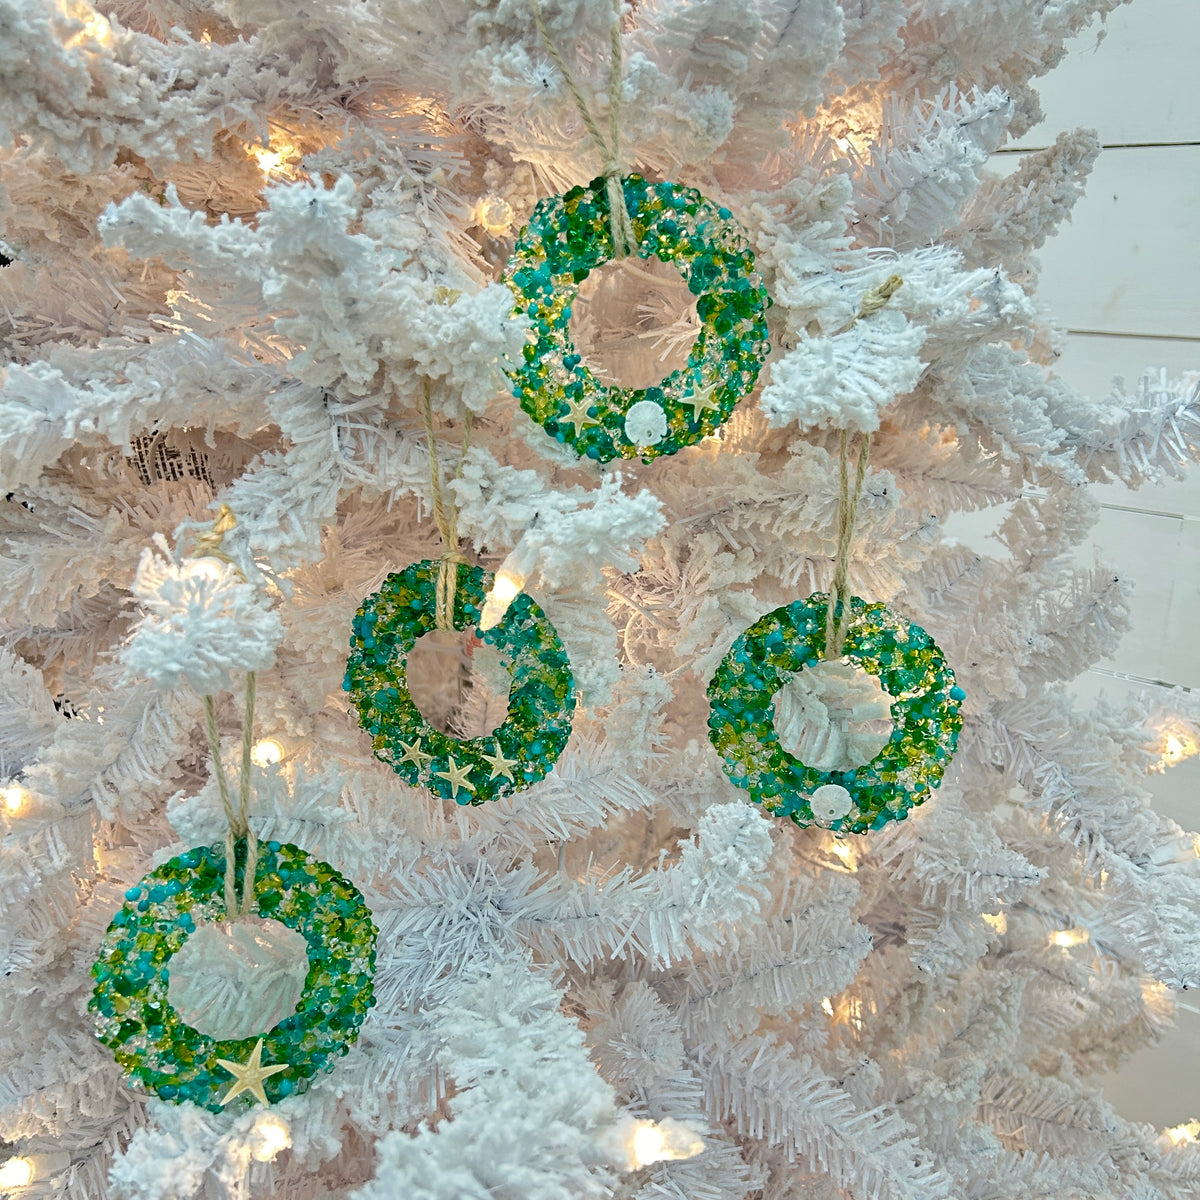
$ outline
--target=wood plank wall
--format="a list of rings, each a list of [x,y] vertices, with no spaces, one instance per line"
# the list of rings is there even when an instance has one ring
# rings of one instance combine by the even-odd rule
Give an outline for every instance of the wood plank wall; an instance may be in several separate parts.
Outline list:
[[[1200,369],[1200,38],[1200,0],[1135,0],[1108,17],[1106,36],[1098,42],[1096,28],[1073,41],[1068,56],[1040,85],[1046,120],[996,157],[999,169],[1010,169],[1021,152],[1051,144],[1058,132],[1082,126],[1098,130],[1104,148],[1071,222],[1043,249],[1039,297],[1068,336],[1057,373],[1088,394],[1106,394],[1117,375],[1132,385],[1146,367],[1165,368],[1171,376]],[[1115,654],[1079,682],[1080,697],[1127,697],[1144,680],[1200,688],[1200,467],[1186,481],[1134,492],[1117,485],[1097,489],[1104,508],[1086,559],[1098,552],[1135,582],[1132,630]],[[1124,1116],[1166,1128],[1200,1115],[1200,1092],[1194,1067],[1200,1060],[1200,1008],[1188,993],[1179,995],[1179,1025],[1159,1046],[1141,1052],[1105,1083],[1105,1095]],[[1150,780],[1154,808],[1192,830],[1200,828],[1200,755]]]

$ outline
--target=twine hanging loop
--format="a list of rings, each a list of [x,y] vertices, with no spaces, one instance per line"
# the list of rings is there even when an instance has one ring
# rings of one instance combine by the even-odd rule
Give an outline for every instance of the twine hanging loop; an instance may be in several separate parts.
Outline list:
[[[539,36],[563,77],[601,160],[601,173],[605,180],[614,258],[625,258],[638,251],[638,241],[626,203],[619,164],[620,146],[620,112],[622,97],[622,55],[621,30],[622,0],[614,0],[614,19],[610,38],[609,132],[606,136],[592,113],[580,86],[546,27],[539,0],[530,0],[531,9]]]
[[[825,660],[833,661],[841,657],[851,615],[848,574],[856,520],[865,480],[870,449],[871,435],[866,433],[859,448],[852,490],[849,481],[849,467],[851,436],[847,430],[842,430],[840,437],[839,462],[839,496],[837,514],[837,540],[834,575],[829,594],[825,626]],[[840,615],[837,607],[841,601]]]
[[[422,413],[427,437],[430,467],[431,500],[434,520],[442,540],[443,548],[436,590],[435,623],[439,630],[454,631],[453,616],[459,564],[467,561],[458,549],[457,508],[452,493],[447,503],[443,489],[436,434],[434,428],[429,383],[425,380],[422,391]],[[464,422],[464,433],[456,476],[462,469],[469,446],[473,423],[473,415],[468,409]]]

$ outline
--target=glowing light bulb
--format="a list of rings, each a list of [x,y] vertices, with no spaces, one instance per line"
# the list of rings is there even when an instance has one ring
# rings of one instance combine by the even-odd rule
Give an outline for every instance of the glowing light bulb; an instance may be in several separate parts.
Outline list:
[[[499,623],[515,598],[520,592],[525,581],[525,576],[516,575],[502,568],[495,578],[493,586],[486,596],[479,624],[480,629],[486,631]]]
[[[252,747],[251,758],[255,765],[262,767],[279,763],[284,756],[284,748],[281,743],[271,737],[259,741]]]
[[[255,160],[264,178],[268,179],[273,174],[283,178],[293,178],[294,172],[291,160],[299,156],[298,147],[288,142],[281,142],[274,139],[266,146],[249,142],[246,146],[247,151]]]
[[[29,791],[19,784],[12,784],[3,788],[2,793],[6,811],[11,815],[15,815],[19,813],[29,800]]]
[[[28,1185],[33,1179],[34,1169],[32,1161],[24,1157],[11,1157],[0,1166],[0,1187],[11,1188],[22,1188]]]
[[[1002,912],[997,914],[983,913],[982,918],[984,922],[1000,935],[1006,934],[1008,925],[1006,914]]]
[[[1173,766],[1195,755],[1200,749],[1200,743],[1195,734],[1195,730],[1176,716],[1168,715],[1155,724],[1159,739],[1159,769]]]
[[[1079,928],[1073,928],[1054,932],[1050,936],[1051,944],[1061,947],[1068,948],[1085,943],[1090,940],[1090,935],[1087,930]]]
[[[507,201],[497,195],[488,195],[479,202],[476,211],[477,222],[491,235],[501,235],[509,230],[515,218],[515,213]]]
[[[1193,1120],[1165,1130],[1164,1135],[1175,1145],[1193,1144],[1200,1141],[1200,1121]]]
[[[186,559],[181,568],[181,574],[185,577],[198,578],[213,582],[218,581],[222,575],[222,565],[220,560],[209,556]]]
[[[633,1140],[633,1153],[639,1167],[658,1161],[662,1158],[666,1143],[662,1133],[651,1123],[641,1125],[636,1131]]]
[[[637,1121],[628,1142],[629,1160],[633,1166],[639,1168],[658,1161],[687,1159],[702,1153],[704,1146],[703,1140],[689,1127],[681,1122],[668,1120],[661,1123],[650,1121]]]
[[[265,177],[278,168],[283,159],[283,155],[279,152],[261,147],[254,147],[252,153]]]
[[[255,1123],[252,1133],[253,1142],[251,1152],[256,1160],[262,1162],[272,1161],[280,1151],[289,1148],[292,1144],[289,1125],[278,1115],[270,1113],[263,1116]]]
[[[828,1016],[832,1017],[834,1014],[834,1009],[830,997],[824,997],[821,1002],[821,1008]]]
[[[104,15],[92,9],[90,5],[79,0],[70,0],[61,8],[66,16],[82,22],[83,28],[69,38],[64,45],[68,49],[73,49],[91,39],[101,45],[109,45],[112,39],[110,23]]]

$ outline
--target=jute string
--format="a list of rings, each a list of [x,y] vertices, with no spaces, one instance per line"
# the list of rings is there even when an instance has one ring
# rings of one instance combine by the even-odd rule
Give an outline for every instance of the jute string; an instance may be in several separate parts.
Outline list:
[[[549,54],[562,74],[576,104],[582,120],[596,148],[602,163],[601,175],[605,178],[614,258],[625,258],[637,252],[638,243],[625,200],[619,167],[621,94],[622,90],[621,0],[614,0],[614,20],[610,39],[609,133],[606,137],[590,109],[582,90],[545,25],[539,0],[529,0],[538,32]]]
[[[835,337],[848,331],[861,319],[871,316],[885,307],[904,282],[901,276],[892,274],[881,283],[870,289],[863,295],[858,312],[847,322],[833,333]]]
[[[457,507],[451,494],[448,504],[443,491],[436,436],[434,428],[429,385],[425,382],[422,393],[422,412],[427,436],[430,465],[431,498],[434,518],[443,542],[443,548],[436,588],[435,621],[437,629],[452,631],[458,564],[467,561],[458,549]],[[468,410],[464,423],[464,433],[455,479],[461,472],[470,443],[474,415]]]
[[[858,509],[863,489],[869,456],[871,434],[864,435],[858,454],[852,492],[849,483],[850,434],[843,429],[840,438],[839,469],[839,497],[837,513],[837,541],[834,576],[829,595],[825,626],[825,660],[832,661],[841,657],[851,614],[848,578],[851,551]],[[836,613],[839,598],[842,603],[841,614]]]
[[[243,722],[242,750],[237,803],[233,802],[227,777],[224,768],[215,716],[215,702],[211,694],[203,697],[206,733],[222,803],[228,823],[224,883],[225,914],[229,920],[251,912],[258,855],[256,838],[249,833],[248,810],[251,776],[251,760],[256,683],[256,672],[247,672]],[[236,855],[237,843],[244,840],[247,848],[240,908],[236,894]]]
[[[829,594],[825,624],[825,659],[831,661],[841,657],[851,616],[848,574],[855,527],[869,459],[871,434],[865,434],[859,447],[852,489],[850,483],[851,434],[843,429],[840,436],[839,459],[839,496],[836,523],[837,538],[834,575]],[[884,308],[903,284],[903,277],[893,274],[864,294],[857,313],[850,321],[835,331],[834,336],[847,332],[860,320],[871,316]],[[840,616],[836,613],[839,601],[843,604]]]
[[[203,696],[204,724],[214,772],[227,821],[224,893],[226,916],[229,921],[251,912],[258,853],[256,838],[250,835],[248,821],[254,712],[256,692],[256,673],[247,672],[242,735],[242,751],[237,803],[233,802],[222,759],[215,713],[215,698],[207,694]],[[213,558],[237,566],[223,547],[224,536],[236,526],[236,515],[223,503],[210,529],[196,533],[190,558]],[[248,845],[240,909],[236,897],[236,844],[243,839]]]

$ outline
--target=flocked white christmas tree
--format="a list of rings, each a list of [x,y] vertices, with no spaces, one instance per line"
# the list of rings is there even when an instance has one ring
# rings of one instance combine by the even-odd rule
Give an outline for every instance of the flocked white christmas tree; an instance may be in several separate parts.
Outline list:
[[[312,0],[116,0],[97,13],[81,0],[0,0],[2,300],[0,774],[7,781],[0,860],[0,1176],[13,1194],[172,1200],[200,1195],[523,1200],[594,1196],[780,1200],[1196,1196],[1198,1151],[1116,1116],[1091,1078],[1153,1039],[1171,1018],[1171,990],[1200,982],[1200,862],[1195,839],[1149,809],[1143,777],[1162,763],[1165,722],[1189,737],[1188,713],[1074,709],[1065,684],[1113,648],[1126,622],[1121,579],[1071,564],[1094,516],[1087,483],[1178,475],[1196,447],[1200,397],[1188,381],[1088,399],[1053,377],[1056,332],[1036,301],[1037,249],[1071,211],[1098,147],[1079,131],[1000,178],[986,171],[988,154],[1039,119],[1034,81],[1113,0],[643,0],[622,10],[618,161],[604,162],[583,119],[610,130],[611,0]],[[354,1047],[301,1094],[214,1112],[133,1089],[93,1028],[91,966],[128,889],[170,857],[228,836],[200,698],[211,694],[228,776],[239,775],[242,679],[257,672],[256,749],[246,811],[252,833],[307,850],[360,887],[379,930],[373,1004]],[[520,360],[528,332],[500,275],[534,204],[609,169],[695,187],[742,223],[770,298],[771,351],[757,389],[719,430],[674,455],[601,467],[554,441],[519,408],[502,369]],[[708,737],[706,683],[736,637],[763,613],[828,587],[835,567],[841,430],[873,435],[850,559],[850,588],[929,631],[965,689],[963,733],[942,787],[907,819],[860,837],[773,817],[730,782]],[[390,571],[439,555],[455,519],[464,558],[522,580],[566,645],[579,703],[569,744],[545,780],[475,808],[410,785],[374,755],[342,689],[353,614]],[[575,336],[623,382],[645,385],[680,363],[696,327],[676,279],[636,258],[594,274],[622,280],[574,313]],[[433,724],[468,737],[503,719],[495,661],[457,650],[427,659],[420,702]],[[851,679],[791,705],[804,753],[861,760],[882,713]],[[940,537],[947,513],[1002,505],[1008,512],[988,555]],[[445,495],[435,498],[428,430],[433,429]]]

